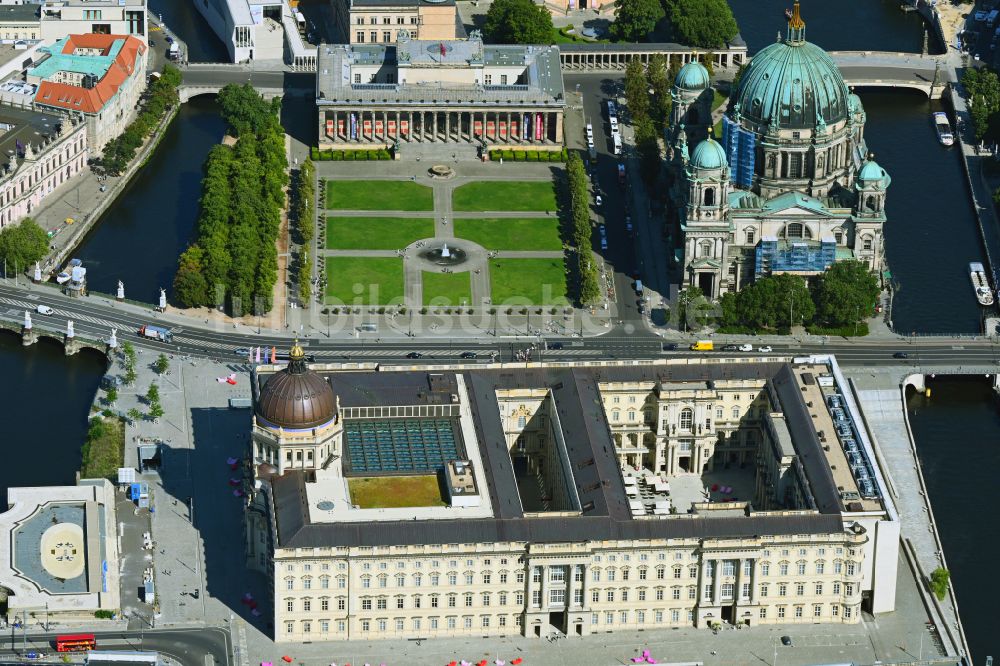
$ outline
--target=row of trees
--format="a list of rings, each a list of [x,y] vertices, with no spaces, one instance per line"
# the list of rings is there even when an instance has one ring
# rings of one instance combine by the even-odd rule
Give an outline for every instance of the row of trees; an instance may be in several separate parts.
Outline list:
[[[834,329],[850,326],[866,318],[876,304],[880,291],[876,277],[865,264],[853,260],[836,263],[824,273],[807,282],[804,278],[789,273],[761,277],[736,293],[726,293],[720,298],[722,328],[729,329],[772,330],[790,328],[794,325],[812,325],[819,329]]]
[[[152,82],[145,92],[142,111],[121,135],[111,140],[105,145],[102,156],[95,161],[96,166],[112,175],[119,175],[125,170],[144,141],[160,122],[167,111],[178,103],[177,89],[182,81],[179,69],[168,64],[161,75]]]
[[[181,255],[174,281],[174,297],[184,307],[224,305],[235,317],[250,312],[263,315],[273,306],[273,288],[277,278],[276,242],[288,179],[283,130],[279,121],[280,99],[268,103],[248,83],[241,86],[230,84],[219,93],[219,101],[223,115],[237,140],[234,146],[220,145],[213,148],[207,157],[202,185],[201,209],[196,228],[196,241]]]
[[[731,10],[725,0],[615,0],[616,16],[610,27],[610,36],[617,41],[639,42],[647,40],[660,21],[667,15],[671,24],[675,41],[695,48],[720,48],[736,36],[738,28]],[[552,44],[553,26],[551,15],[545,7],[530,0],[494,0],[487,13],[483,26],[484,38],[491,43],[516,44]]]
[[[6,226],[0,232],[0,260],[4,265],[6,270],[23,271],[45,256],[49,248],[48,235],[32,218],[25,218],[19,224]]]
[[[998,114],[1000,110],[1000,81],[995,71],[988,68],[968,68],[961,79],[969,100],[969,110],[977,143],[987,138],[994,139],[1000,136],[1000,118]]]
[[[315,196],[315,168],[311,160],[306,160],[297,172],[293,190],[295,197],[293,211],[294,230],[300,247],[297,268],[297,275],[299,298],[302,307],[308,307],[311,301],[312,262],[310,260],[309,247],[314,236],[315,212],[314,202]]]
[[[597,269],[593,262],[591,249],[592,243],[591,234],[590,199],[587,175],[580,154],[573,152],[567,156],[566,169],[570,195],[570,207],[571,219],[570,234],[575,253],[577,280],[579,288],[579,301],[583,304],[593,304],[599,301],[601,296],[600,280]]]
[[[670,95],[671,74],[676,75],[673,67],[669,67],[664,56],[657,54],[651,58],[647,69],[639,59],[634,59],[628,64],[625,76],[624,91],[633,130],[635,142],[640,159],[640,173],[648,187],[654,186],[661,172],[661,155],[659,141],[660,133],[668,121],[672,103]]]

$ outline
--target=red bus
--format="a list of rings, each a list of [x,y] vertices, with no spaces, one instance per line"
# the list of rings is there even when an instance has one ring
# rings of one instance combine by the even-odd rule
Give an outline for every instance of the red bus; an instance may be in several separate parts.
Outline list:
[[[56,639],[56,650],[59,652],[74,652],[94,650],[97,646],[94,634],[75,634],[73,635],[59,635]]]

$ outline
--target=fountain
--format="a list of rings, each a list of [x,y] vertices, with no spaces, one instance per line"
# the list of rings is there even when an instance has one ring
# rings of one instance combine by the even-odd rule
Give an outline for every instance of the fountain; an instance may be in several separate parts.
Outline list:
[[[453,246],[449,247],[445,241],[439,245],[429,247],[421,252],[419,256],[439,266],[456,266],[464,263],[467,259],[467,254],[462,248]]]
[[[450,179],[454,177],[455,173],[453,169],[446,165],[435,165],[430,168],[429,171],[431,178],[436,179]]]

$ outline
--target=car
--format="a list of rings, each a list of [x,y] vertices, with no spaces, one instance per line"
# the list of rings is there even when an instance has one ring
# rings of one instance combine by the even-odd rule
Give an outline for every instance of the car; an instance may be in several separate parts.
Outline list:
[[[562,350],[564,347],[564,343],[560,342],[547,343],[547,348],[550,350]]]
[[[908,359],[908,353],[900,351],[901,352],[896,352],[893,354],[893,358],[898,359]]]
[[[25,654],[25,658],[32,660],[40,660],[45,658],[45,655],[40,652],[30,651]]]
[[[637,306],[637,310],[640,315],[645,314],[645,304],[641,301]]]
[[[608,242],[607,237],[602,235],[601,239],[600,240],[600,246],[602,250],[608,250]]]
[[[974,20],[977,22],[985,21],[989,12],[983,11],[976,11],[974,15]]]
[[[36,313],[43,315],[50,315],[54,314],[54,310],[51,307],[44,305],[39,304],[36,308]]]
[[[603,203],[603,199],[601,195],[599,193],[595,198],[596,206],[600,207]]]
[[[603,238],[607,238],[607,232],[606,227],[603,223],[598,226],[599,231],[599,235]]]
[[[728,344],[723,346],[722,350],[725,351],[740,351],[740,347],[738,345],[734,344]]]
[[[475,352],[471,351],[467,351],[460,354],[460,358],[465,359],[473,359],[477,358],[478,354]]]
[[[406,358],[411,359],[415,359],[422,358],[423,354],[419,352],[414,351],[407,354],[406,353]]]
[[[763,345],[758,347],[758,352],[763,353],[771,353],[773,350],[771,346],[769,345]]]
[[[786,635],[785,636],[781,636],[780,640],[783,646],[792,646],[792,638]]]
[[[678,343],[662,343],[662,351],[676,351],[678,348]]]
[[[233,349],[233,353],[238,356],[250,356],[251,352],[250,348],[243,347]]]
[[[739,346],[738,350],[742,352],[752,352],[753,348],[752,344],[748,343],[744,343],[740,345]]]

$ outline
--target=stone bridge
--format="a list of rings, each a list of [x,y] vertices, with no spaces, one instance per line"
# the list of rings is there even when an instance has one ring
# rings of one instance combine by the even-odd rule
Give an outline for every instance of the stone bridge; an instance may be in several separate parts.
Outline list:
[[[314,89],[314,76],[297,72],[278,69],[259,71],[245,65],[218,63],[190,64],[182,68],[182,82],[178,90],[180,101],[184,103],[199,95],[216,94],[226,85],[251,83],[266,99],[283,96],[288,88],[303,88]]]
[[[829,53],[840,70],[848,86],[857,87],[904,88],[919,90],[932,99],[940,99],[947,84],[947,69],[943,61],[943,56],[934,56],[909,53],[869,51],[833,51]]]
[[[105,355],[117,344],[116,340],[99,339],[91,333],[77,333],[72,321],[68,322],[66,327],[39,320],[35,317],[19,318],[9,313],[0,315],[0,329],[11,331],[21,337],[23,346],[30,346],[44,336],[63,344],[66,356],[70,356],[84,349],[91,349]]]

